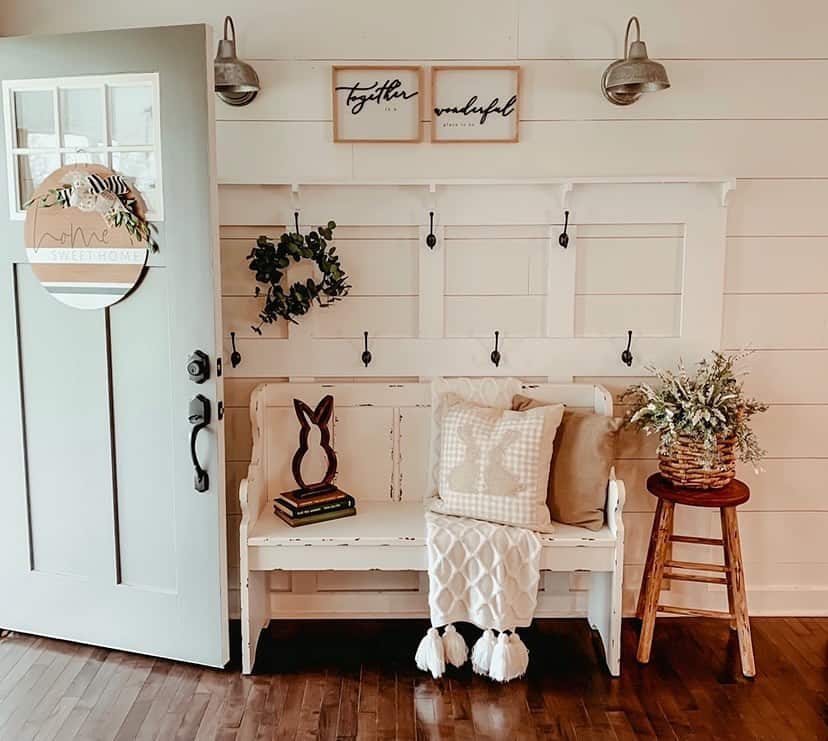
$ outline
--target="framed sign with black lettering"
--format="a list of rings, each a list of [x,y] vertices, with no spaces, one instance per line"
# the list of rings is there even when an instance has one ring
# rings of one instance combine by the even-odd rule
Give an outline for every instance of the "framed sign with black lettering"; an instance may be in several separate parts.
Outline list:
[[[422,137],[422,66],[332,66],[333,122],[333,138],[335,142],[380,142],[391,143],[420,142]]]
[[[432,142],[439,143],[470,142],[519,142],[520,66],[437,66],[432,69],[431,85],[432,101]]]

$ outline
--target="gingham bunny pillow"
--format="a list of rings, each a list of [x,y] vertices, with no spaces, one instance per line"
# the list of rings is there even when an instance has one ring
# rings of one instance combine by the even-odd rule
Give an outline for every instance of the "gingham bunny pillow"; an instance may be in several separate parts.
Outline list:
[[[546,501],[550,466],[555,435],[564,411],[563,405],[552,405],[522,412],[479,406],[461,401],[450,403],[443,417],[439,474],[439,497],[431,503],[431,508],[441,513],[474,518],[541,531],[552,531],[551,520]]]

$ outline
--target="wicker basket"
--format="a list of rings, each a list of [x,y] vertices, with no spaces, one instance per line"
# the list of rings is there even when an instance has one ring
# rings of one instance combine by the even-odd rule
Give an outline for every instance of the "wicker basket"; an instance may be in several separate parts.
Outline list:
[[[669,455],[660,454],[659,469],[662,475],[677,486],[694,489],[717,489],[726,486],[735,476],[736,457],[735,452],[735,438],[731,437],[718,440],[715,461],[712,468],[708,466],[709,453],[701,442],[682,435]]]

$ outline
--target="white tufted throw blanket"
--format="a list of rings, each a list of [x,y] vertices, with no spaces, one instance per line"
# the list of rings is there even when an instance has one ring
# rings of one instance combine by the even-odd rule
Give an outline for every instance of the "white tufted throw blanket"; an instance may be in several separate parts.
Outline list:
[[[464,640],[454,627],[454,622],[469,622],[485,631],[472,649],[471,659],[474,672],[504,682],[522,676],[528,668],[528,651],[514,629],[530,625],[536,608],[540,573],[541,542],[537,534],[527,529],[431,512],[425,514],[428,563],[430,616],[432,625],[418,647],[415,659],[418,667],[438,678],[444,674],[446,663],[459,667],[467,661],[468,650]],[[437,629],[446,626],[442,637]],[[496,639],[494,631],[501,632]]]
[[[429,583],[429,603],[432,626],[418,647],[415,659],[419,669],[431,672],[435,679],[444,673],[446,662],[459,667],[468,659],[468,650],[464,640],[453,626],[453,622],[470,622],[485,632],[472,648],[471,661],[475,672],[503,682],[523,675],[528,667],[528,651],[515,632],[515,628],[530,626],[536,608],[540,573],[541,542],[537,534],[530,530],[473,519],[427,512],[425,516]],[[431,461],[433,489],[432,494],[436,495],[444,394],[451,393],[478,404],[506,409],[522,385],[515,379],[438,379],[433,383]],[[437,629],[446,626],[442,637]],[[493,631],[500,631],[496,639]]]
[[[537,534],[527,529],[495,524],[484,521],[434,513],[426,513],[426,537],[428,557],[429,603],[432,624],[437,627],[457,622],[469,622],[484,630],[510,631],[531,625],[537,602],[541,545]]]

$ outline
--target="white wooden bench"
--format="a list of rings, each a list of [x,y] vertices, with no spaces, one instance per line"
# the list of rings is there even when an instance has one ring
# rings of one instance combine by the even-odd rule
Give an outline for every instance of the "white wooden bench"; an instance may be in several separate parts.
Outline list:
[[[427,567],[423,498],[428,489],[428,455],[430,420],[430,385],[426,383],[383,384],[377,383],[321,384],[308,383],[271,383],[259,385],[251,394],[252,458],[246,478],[241,481],[240,569],[243,673],[251,673],[260,633],[272,616],[267,576],[269,571],[425,571]],[[554,572],[589,572],[587,615],[590,625],[600,634],[610,674],[619,675],[624,532],[622,517],[625,488],[613,475],[608,483],[605,526],[597,531],[559,524],[552,534],[543,534],[542,569]],[[298,426],[294,417],[293,398],[300,398],[313,407],[327,393],[334,395],[336,407],[332,437],[340,461],[338,485],[357,499],[357,516],[293,529],[273,514],[273,497],[294,486],[290,473],[290,461],[296,446]],[[524,394],[611,416],[613,399],[603,387],[583,384],[525,384]],[[360,480],[375,482],[370,492],[361,490]],[[429,614],[423,593],[421,616]]]

